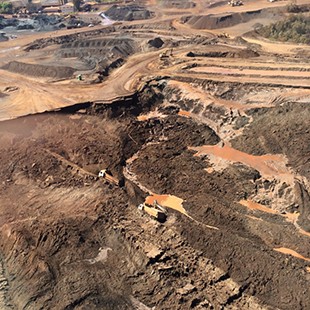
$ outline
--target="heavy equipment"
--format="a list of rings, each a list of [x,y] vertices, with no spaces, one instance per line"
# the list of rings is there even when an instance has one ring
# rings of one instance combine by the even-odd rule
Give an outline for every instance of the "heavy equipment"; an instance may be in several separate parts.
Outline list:
[[[110,182],[110,183],[114,183],[115,185],[119,186],[120,184],[119,180],[118,180],[111,175],[107,170],[108,169],[103,169],[98,173],[98,177],[101,178],[103,178]]]
[[[167,55],[167,51],[162,52],[164,53],[159,54],[159,59],[161,60],[169,58],[168,53]]]
[[[154,200],[153,205],[150,205],[146,203],[143,203],[138,206],[138,209],[147,213],[152,217],[159,221],[159,222],[163,222],[166,220],[167,216],[167,211],[165,208],[158,204],[156,200]]]
[[[168,51],[168,49],[164,51],[160,54],[159,55],[159,59],[162,60],[170,58],[168,57],[173,57],[173,49],[169,49]]]

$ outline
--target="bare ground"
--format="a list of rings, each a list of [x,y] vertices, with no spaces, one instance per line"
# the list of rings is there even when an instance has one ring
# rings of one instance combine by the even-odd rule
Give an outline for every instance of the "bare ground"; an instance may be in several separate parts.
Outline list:
[[[199,1],[156,6],[156,1],[149,1],[150,10],[158,16],[142,23],[138,21],[78,32],[69,30],[51,35],[41,34],[4,43],[0,61],[2,67],[0,106],[0,191],[1,195],[0,214],[0,307],[4,309],[295,309],[309,309],[310,254],[309,137],[309,61],[307,57],[309,47],[273,43],[254,38],[231,38],[218,32],[194,31],[177,18],[185,9],[198,16],[208,6],[211,13],[227,14],[227,7]],[[161,224],[136,208],[150,193],[162,195],[174,195],[182,199],[185,212],[181,213],[168,207],[168,220]],[[251,1],[233,9],[238,12],[260,10],[266,1]],[[100,169],[107,169],[119,182],[119,187],[96,176]],[[147,42],[155,37],[163,40],[162,48],[150,47]],[[274,2],[269,6],[282,7],[287,3]],[[83,81],[76,81],[76,73],[82,73]],[[59,58],[59,66],[48,67]]]

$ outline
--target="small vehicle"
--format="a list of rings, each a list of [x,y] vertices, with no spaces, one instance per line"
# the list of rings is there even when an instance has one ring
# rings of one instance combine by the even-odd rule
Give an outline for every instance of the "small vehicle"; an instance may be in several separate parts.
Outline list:
[[[100,172],[98,173],[98,177],[103,177],[101,178],[105,177],[106,173],[106,169],[104,169],[100,170]]]
[[[120,184],[119,180],[118,180],[111,175],[112,174],[108,172],[107,169],[103,169],[98,173],[98,176],[99,178],[103,178],[111,183],[116,184],[114,185],[120,186]]]
[[[228,5],[233,6],[231,7],[239,6],[243,5],[243,2],[240,0],[232,0],[228,2]]]

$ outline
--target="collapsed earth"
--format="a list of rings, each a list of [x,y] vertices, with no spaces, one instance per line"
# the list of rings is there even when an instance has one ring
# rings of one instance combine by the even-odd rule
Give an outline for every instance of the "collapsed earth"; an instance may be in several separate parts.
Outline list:
[[[310,74],[310,46],[291,37],[286,41],[276,41],[277,35],[263,37],[284,20],[309,20],[309,1],[243,1],[148,1],[103,5],[103,13],[98,13],[105,22],[83,27],[59,27],[55,30],[22,32],[0,43],[0,194],[0,309],[249,309],[310,309]]]

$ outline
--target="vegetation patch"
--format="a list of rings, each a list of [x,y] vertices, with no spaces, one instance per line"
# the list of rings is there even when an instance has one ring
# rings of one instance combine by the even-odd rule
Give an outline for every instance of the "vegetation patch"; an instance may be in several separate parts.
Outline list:
[[[287,18],[286,19],[264,27],[258,30],[259,34],[267,38],[280,41],[289,41],[293,42],[298,43],[310,44],[310,17],[299,14],[297,15],[292,15]]]
[[[13,12],[13,8],[12,3],[8,2],[3,2],[1,3],[0,4],[0,13],[3,14],[11,14]]]

